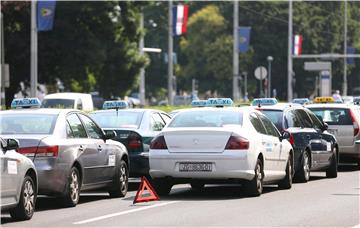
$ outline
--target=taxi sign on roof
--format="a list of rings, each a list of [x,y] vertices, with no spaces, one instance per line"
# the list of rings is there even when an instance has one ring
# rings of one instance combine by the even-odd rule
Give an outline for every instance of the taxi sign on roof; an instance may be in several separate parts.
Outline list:
[[[129,107],[128,103],[127,101],[123,101],[117,100],[119,101],[105,101],[103,105],[103,109],[125,109]]]
[[[11,103],[11,108],[39,108],[41,105],[41,103],[39,99],[37,98],[16,98],[18,99],[13,99],[13,101]]]
[[[356,105],[360,105],[360,97],[354,97],[353,99],[353,103]]]
[[[292,100],[292,103],[304,105],[305,104],[309,104],[310,102],[311,101],[307,98],[296,98]]]
[[[252,106],[256,106],[269,105],[276,105],[278,103],[277,99],[273,98],[255,98],[252,103]]]
[[[192,107],[205,107],[207,104],[207,100],[193,100],[191,103]]]
[[[215,107],[232,106],[233,104],[233,103],[232,99],[228,98],[209,98],[207,101],[207,102],[206,106],[211,107]]]
[[[335,99],[332,97],[317,97],[314,99],[314,103],[335,103]]]

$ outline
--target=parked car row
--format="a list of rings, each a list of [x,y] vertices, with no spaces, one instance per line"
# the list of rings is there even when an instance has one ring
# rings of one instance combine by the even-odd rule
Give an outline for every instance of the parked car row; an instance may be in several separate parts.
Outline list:
[[[159,195],[167,195],[174,184],[189,183],[193,189],[199,191],[207,184],[218,183],[241,183],[249,196],[261,196],[264,184],[277,184],[281,190],[291,188],[293,180],[304,182],[309,180],[311,171],[325,171],[328,178],[336,178],[338,160],[348,160],[360,163],[360,138],[359,134],[360,106],[340,104],[329,104],[330,99],[317,99],[322,104],[312,104],[308,101],[304,102],[305,106],[293,103],[279,103],[274,99],[254,99],[252,107],[234,107],[231,99],[221,98],[192,101],[195,107],[168,114],[159,110],[147,109],[131,109],[126,101],[107,101],[102,105],[104,109],[87,114],[70,106],[47,108],[37,98],[13,99],[12,110],[0,111],[0,133],[2,150],[1,159],[1,181],[10,180],[7,190],[2,184],[1,205],[2,210],[8,210],[15,219],[30,219],[34,211],[37,194],[61,197],[64,206],[74,206],[78,203],[81,191],[104,188],[111,197],[123,197],[127,193],[129,177],[148,176]],[[3,160],[11,158],[17,162]]]

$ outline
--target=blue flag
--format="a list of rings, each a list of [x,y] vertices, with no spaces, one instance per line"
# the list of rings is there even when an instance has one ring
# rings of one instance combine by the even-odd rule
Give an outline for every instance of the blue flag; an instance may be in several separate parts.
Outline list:
[[[347,54],[355,54],[355,48],[353,47],[347,47]],[[355,62],[354,58],[347,58],[347,64],[355,64]]]
[[[37,23],[38,31],[47,31],[52,30],[53,26],[53,23],[55,12],[56,1],[55,0],[52,0],[48,1],[38,1],[37,6]]]
[[[249,47],[250,39],[250,35],[251,27],[240,27],[238,28],[239,36],[239,41],[238,39],[239,47],[239,51],[240,53],[244,53],[248,51]]]

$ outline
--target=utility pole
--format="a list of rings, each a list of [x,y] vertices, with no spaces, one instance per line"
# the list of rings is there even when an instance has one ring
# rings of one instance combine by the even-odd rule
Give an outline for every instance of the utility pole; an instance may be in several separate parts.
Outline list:
[[[173,16],[172,10],[173,8],[173,4],[172,0],[169,0],[168,19],[169,20],[168,23],[168,103],[169,105],[173,105],[173,60],[173,36],[172,32],[173,22],[172,20]]]
[[[140,71],[140,92],[139,90],[140,105],[143,106],[145,105],[145,70],[143,66]],[[144,54],[144,37],[143,35],[140,39],[139,43],[139,47],[141,56],[145,55]],[[144,16],[143,12],[141,12],[140,17],[140,27],[143,31],[144,27]]]
[[[236,0],[234,2],[234,6],[233,25],[233,34],[234,38],[233,49],[233,100],[238,102],[239,98],[239,90],[238,86],[239,72],[239,55],[238,44],[239,36],[238,32],[239,22],[239,2]]]
[[[289,20],[288,27],[288,75],[287,79],[288,79],[287,83],[288,91],[287,98],[289,102],[293,99],[293,90],[292,86],[293,74],[293,70],[292,53],[293,25],[293,4],[292,0],[289,0],[289,7],[288,18],[289,16],[288,22]]]
[[[30,78],[31,84],[31,89],[30,96],[32,97],[36,97],[37,93],[38,73],[37,49],[38,51],[37,43],[38,45],[37,36],[36,13],[36,0],[32,0],[34,1],[31,1],[31,80]]]
[[[3,99],[2,92],[3,94],[3,87],[6,86],[2,84],[4,75],[3,74],[3,70],[5,62],[4,47],[4,32],[3,19],[3,15],[1,11],[1,19],[0,17],[1,22],[0,26],[1,32],[1,58],[0,81],[0,109],[2,109],[2,105],[4,104]]]
[[[344,3],[344,56],[345,54],[344,60],[344,64],[343,81],[343,85],[342,92],[343,96],[346,96],[347,94],[347,89],[348,85],[347,80],[347,57],[346,59],[347,51],[347,0],[345,0]]]

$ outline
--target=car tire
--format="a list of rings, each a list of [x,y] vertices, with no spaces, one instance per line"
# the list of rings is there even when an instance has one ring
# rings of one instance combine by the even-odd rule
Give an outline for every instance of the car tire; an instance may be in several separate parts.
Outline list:
[[[310,159],[309,154],[306,150],[303,154],[302,152],[301,167],[301,169],[297,171],[296,179],[300,182],[305,183],[309,181],[310,177]]]
[[[115,177],[113,181],[113,185],[109,192],[110,197],[114,198],[117,197],[124,197],[127,193],[128,189],[129,171],[128,167],[125,161],[123,160],[121,160],[116,172]]]
[[[156,178],[158,179],[153,179],[152,184],[153,182],[153,186],[156,192],[159,196],[165,196],[169,194],[171,190],[172,186],[172,185],[168,180],[164,179]]]
[[[262,163],[260,159],[257,159],[257,160],[254,171],[255,171],[255,175],[253,179],[249,181],[245,182],[245,188],[247,195],[252,197],[256,197],[261,195],[263,190],[263,167]]]
[[[337,177],[337,173],[338,169],[336,168],[338,168],[337,157],[335,154],[333,154],[331,159],[331,163],[330,165],[326,171],[326,177],[329,178],[335,178]]]
[[[78,204],[80,196],[81,182],[81,181],[78,169],[76,167],[72,167],[70,173],[66,187],[65,194],[63,198],[63,203],[65,207],[74,207]]]
[[[204,183],[198,182],[191,182],[190,184],[193,191],[197,191],[198,192],[203,190],[205,185]]]
[[[292,183],[293,175],[292,176],[293,170],[292,157],[290,153],[286,167],[286,175],[283,180],[280,181],[278,185],[279,188],[282,189],[290,189],[292,187]]]
[[[23,181],[19,202],[17,206],[9,211],[11,216],[14,220],[27,220],[31,219],[34,213],[35,209],[35,205],[37,196],[36,189],[34,182],[34,181],[30,176],[26,175]]]

